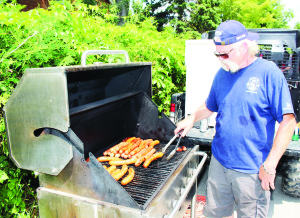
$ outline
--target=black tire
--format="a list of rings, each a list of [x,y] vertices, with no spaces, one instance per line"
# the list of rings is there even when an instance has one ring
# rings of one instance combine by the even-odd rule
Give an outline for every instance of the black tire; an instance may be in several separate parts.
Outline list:
[[[283,164],[282,169],[282,192],[293,197],[295,197],[300,198],[300,160],[297,158],[287,158]]]

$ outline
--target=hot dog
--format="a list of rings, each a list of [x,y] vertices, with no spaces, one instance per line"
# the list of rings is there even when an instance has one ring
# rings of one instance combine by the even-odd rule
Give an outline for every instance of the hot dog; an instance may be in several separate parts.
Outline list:
[[[145,169],[146,168],[150,165],[151,162],[157,159],[162,157],[164,154],[163,152],[158,152],[154,154],[153,154],[150,158],[145,161],[143,165]]]
[[[152,142],[149,144],[149,147],[153,147],[161,142],[158,140],[156,140]]]
[[[124,153],[127,155],[133,150],[140,145],[140,143],[144,140],[138,139],[135,143],[130,146]]]
[[[153,148],[149,151],[151,152],[148,152],[145,156],[145,160],[149,159],[156,151],[157,150]]]
[[[110,148],[103,152],[103,155],[110,155],[110,153],[115,152],[113,151],[117,149],[121,146],[124,146],[124,143],[126,146],[125,142],[122,142]]]
[[[120,153],[120,154],[125,152],[132,144],[133,143],[139,139],[138,137],[138,139],[135,137],[131,137],[126,140],[127,145],[122,147],[122,148],[117,151]]]
[[[112,176],[114,178],[116,174],[117,174],[122,170],[120,169],[116,169],[110,173]]]
[[[114,160],[114,161],[118,160],[122,160],[122,159],[115,157],[103,156],[101,156],[96,159],[100,162],[103,162],[110,161]]]
[[[137,167],[140,166],[141,163],[147,159],[153,154],[155,153],[156,149],[150,147],[148,148],[147,149],[147,150],[144,155],[140,156],[135,163],[136,168]]]
[[[128,173],[128,174],[121,182],[122,185],[126,185],[133,180],[135,172],[133,168],[129,168]]]
[[[118,181],[120,179],[126,174],[128,170],[128,166],[127,165],[123,165],[121,170],[119,172],[115,173],[112,175],[113,177],[114,178]]]
[[[115,153],[115,154],[119,152],[119,150],[123,148],[124,147],[128,146],[129,143],[127,142],[121,142],[118,146],[113,149],[111,149],[111,152]]]
[[[111,174],[116,168],[116,165],[111,165],[113,166],[108,167],[107,171]]]
[[[121,165],[127,165],[135,163],[137,159],[135,158],[130,158],[132,159],[125,160],[113,161],[109,161],[109,164],[112,165],[118,165],[116,166]]]
[[[139,153],[135,154],[132,158],[136,158],[137,159],[143,155],[148,149],[149,151],[148,147],[146,147],[142,149]]]
[[[154,140],[150,139],[146,139],[148,140],[145,140],[141,143],[139,147],[133,150],[130,154],[132,156],[138,153],[146,147],[148,147],[148,143],[149,144]]]
[[[134,140],[136,137],[128,137],[130,138],[126,139],[126,143],[127,142],[131,143],[133,139]]]

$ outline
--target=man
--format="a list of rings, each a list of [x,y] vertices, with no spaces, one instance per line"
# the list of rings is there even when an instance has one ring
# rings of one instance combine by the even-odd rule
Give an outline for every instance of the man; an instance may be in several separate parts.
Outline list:
[[[288,86],[283,74],[275,64],[261,58],[257,58],[258,46],[256,42],[258,34],[248,32],[242,24],[236,21],[230,20],[220,24],[215,33],[214,41],[216,48],[215,55],[219,58],[222,67],[216,74],[207,100],[194,113],[178,124],[174,132],[176,134],[183,129],[182,137],[186,135],[196,121],[208,118],[213,112],[217,112],[216,123],[216,133],[211,146],[212,156],[208,174],[207,189],[207,201],[203,213],[208,217],[232,217],[235,208],[239,217],[266,217],[268,213],[270,197],[270,188],[275,189],[274,182],[277,164],[287,147],[295,129],[296,123]],[[275,137],[275,124],[277,120],[280,125]]]

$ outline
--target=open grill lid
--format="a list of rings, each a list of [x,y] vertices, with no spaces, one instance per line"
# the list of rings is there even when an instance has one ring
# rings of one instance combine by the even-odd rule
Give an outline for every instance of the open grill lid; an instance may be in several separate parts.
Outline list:
[[[71,123],[70,129],[66,134],[52,129],[48,134],[56,135],[65,139],[73,145],[74,157],[71,161],[62,171],[59,175],[55,176],[43,174],[39,175],[40,182],[42,186],[66,192],[132,208],[145,210],[150,205],[157,194],[171,177],[176,174],[179,166],[190,152],[194,146],[187,138],[182,138],[180,145],[188,147],[186,152],[176,152],[173,158],[167,161],[166,157],[175,146],[176,142],[168,148],[164,156],[150,164],[148,168],[145,168],[141,165],[137,167],[133,164],[127,167],[134,167],[135,173],[133,181],[122,187],[121,180],[117,181],[103,168],[103,165],[109,166],[108,162],[99,163],[96,158],[103,155],[104,151],[117,144],[125,138],[132,136],[139,137],[144,140],[149,138],[160,141],[160,144],[153,147],[159,152],[174,135],[175,124],[163,113],[159,117],[158,108],[152,101],[150,97],[143,92],[132,92],[116,96],[74,109],[70,115]],[[89,162],[83,161],[83,155],[86,160],[89,156]]]
[[[106,64],[94,66],[87,66],[57,67],[49,68],[27,69],[4,108],[6,127],[8,138],[10,154],[11,158],[19,168],[45,173],[53,175],[58,175],[61,171],[73,157],[71,145],[62,139],[53,135],[43,134],[39,135],[43,128],[52,128],[63,132],[67,132],[70,125],[70,110],[76,110],[77,107],[84,107],[98,101],[118,95],[133,91],[144,91],[148,96],[152,96],[151,63],[127,63],[125,64]]]

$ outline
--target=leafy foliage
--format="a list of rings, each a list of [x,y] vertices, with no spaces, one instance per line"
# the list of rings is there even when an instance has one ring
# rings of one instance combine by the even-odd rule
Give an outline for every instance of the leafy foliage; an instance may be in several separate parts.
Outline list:
[[[220,7],[220,1],[218,0],[198,0],[195,4],[191,3],[190,6],[190,21],[189,23],[192,28],[200,33],[207,32],[205,31],[217,29],[216,28],[221,22],[220,10],[219,5]]]
[[[38,181],[34,174],[26,170],[18,169],[9,158],[8,145],[5,130],[4,116],[2,110],[26,68],[33,68],[80,65],[81,53],[86,50],[127,50],[132,62],[152,62],[153,99],[161,111],[168,111],[171,94],[184,91],[185,81],[184,48],[187,35],[176,35],[171,27],[161,32],[157,32],[154,20],[139,12],[141,5],[137,1],[134,7],[137,13],[128,18],[126,24],[122,27],[115,25],[119,22],[118,7],[101,5],[88,5],[78,2],[69,2],[65,0],[63,4],[51,0],[49,10],[37,9],[26,12],[19,12],[23,7],[14,2],[10,3],[4,2],[0,3],[0,95],[0,136],[1,142],[0,165],[0,209],[0,217],[34,217],[38,216],[36,195],[35,190],[38,186]],[[125,61],[123,56],[102,55],[104,56],[88,56],[87,64],[91,64],[96,61],[107,63],[116,63]]]
[[[248,28],[288,28],[288,22],[293,17],[293,13],[291,10],[285,11],[283,6],[279,0],[242,0],[238,1],[232,0],[197,0],[193,1],[175,0],[144,0],[148,6],[150,15],[155,17],[155,19],[158,23],[158,29],[159,31],[163,30],[166,26],[170,26],[174,27],[177,33],[194,31],[201,33],[211,30],[214,30],[222,21],[231,20],[237,20],[244,24]]]
[[[0,217],[38,217],[35,189],[39,186],[35,173],[17,168],[9,158],[7,139],[5,133],[5,124],[2,110],[26,68],[34,68],[79,65],[82,52],[86,50],[127,50],[132,62],[152,62],[153,101],[158,105],[160,110],[168,113],[171,94],[185,91],[185,81],[184,48],[186,39],[199,39],[202,32],[215,28],[223,19],[236,19],[244,23],[248,27],[284,27],[291,13],[281,13],[282,9],[276,0],[241,0],[242,4],[231,0],[200,0],[187,3],[182,0],[166,1],[147,1],[146,7],[142,0],[133,0],[131,5],[132,9],[126,19],[126,24],[121,27],[117,25],[120,21],[120,11],[125,4],[129,8],[127,0],[116,1],[123,4],[107,5],[97,0],[86,0],[82,3],[78,1],[67,1],[61,2],[51,1],[48,10],[37,9],[26,12],[19,12],[24,7],[19,5],[14,0],[10,3],[4,1],[0,2],[0,134],[0,194]],[[124,57],[115,55],[104,55],[102,56],[89,56],[87,60],[88,65],[94,62],[115,63],[124,62]]]
[[[222,14],[222,21],[229,20],[235,20],[239,21],[244,24],[248,28],[288,28],[288,21],[292,18],[293,14],[291,11],[284,11],[284,7],[279,0],[242,0],[238,1],[230,0],[223,0],[220,6],[220,10]]]
[[[213,14],[208,12],[209,11],[214,13],[215,9],[214,4],[220,0],[200,0],[196,1],[174,0],[159,0],[161,1],[153,0],[147,0],[146,3],[148,7],[150,15],[155,17],[155,19],[157,22],[158,30],[161,31],[168,26],[172,26],[177,33],[189,32],[193,34],[195,38],[199,38],[199,33],[209,30],[212,26],[206,24],[213,23],[214,28],[214,21],[215,21],[214,17],[209,17]],[[216,17],[220,17],[219,15]]]

